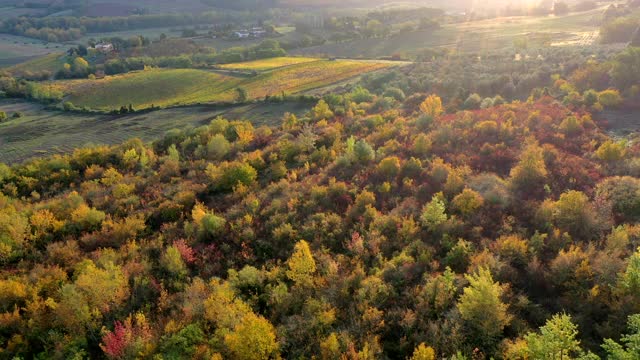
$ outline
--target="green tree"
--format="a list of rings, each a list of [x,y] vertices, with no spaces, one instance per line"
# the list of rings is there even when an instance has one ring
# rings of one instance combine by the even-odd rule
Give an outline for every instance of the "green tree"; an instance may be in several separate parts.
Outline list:
[[[429,136],[425,134],[418,134],[414,140],[413,145],[413,152],[420,157],[424,157],[429,154],[432,148],[433,142]]]
[[[362,87],[363,86],[358,86],[349,94],[349,98],[354,102],[357,103],[370,102],[374,99],[374,95],[370,93],[367,89]]]
[[[176,359],[193,358],[197,350],[198,346],[204,342],[206,338],[204,333],[198,324],[189,324],[176,333],[163,337],[160,347],[164,359]]]
[[[474,94],[470,94],[464,102],[463,104],[463,108],[471,110],[480,108],[481,102],[482,104],[482,99],[480,95],[476,93],[472,93]]]
[[[12,176],[12,169],[8,166],[5,164],[0,162],[0,182],[2,182]]]
[[[626,270],[622,277],[622,284],[627,293],[631,294],[640,295],[640,247],[629,259]]]
[[[611,205],[611,210],[615,220],[619,223],[628,222],[634,222],[640,220],[640,179],[630,176],[616,177],[607,178],[600,182],[595,189],[595,202]]]
[[[98,229],[102,224],[106,217],[106,214],[98,209],[92,208],[87,205],[83,203],[71,212],[71,220],[74,224],[77,229],[81,231],[90,231]]]
[[[367,164],[375,158],[375,152],[373,148],[363,139],[357,141],[353,147],[353,153],[355,160],[359,163],[363,164]]]
[[[573,116],[568,116],[561,122],[560,126],[560,130],[568,136],[572,136],[580,134],[583,130],[582,123],[577,117]]]
[[[547,173],[547,169],[545,164],[542,150],[535,141],[529,141],[525,146],[515,167],[512,168],[510,172],[510,178],[511,184],[515,191],[519,192],[526,193],[537,187],[541,189],[546,179]]]
[[[187,272],[186,265],[183,260],[181,254],[176,246],[172,245],[166,249],[160,260],[160,263],[165,270],[174,277],[179,278],[186,276]]]
[[[206,173],[212,181],[217,187],[223,190],[233,190],[238,184],[246,185],[250,185],[257,179],[257,171],[250,165],[243,162],[235,161],[230,163],[223,163],[220,167],[210,164],[207,166]]]
[[[425,227],[433,231],[440,225],[446,221],[447,221],[446,207],[441,195],[436,194],[432,198],[432,200],[423,207],[420,219]]]
[[[89,71],[89,64],[86,60],[81,57],[76,57],[74,60],[71,68],[73,72],[76,77],[85,77],[88,75]]]
[[[581,192],[572,190],[562,194],[559,199],[554,205],[555,210],[554,215],[554,220],[560,229],[567,231],[572,235],[587,238],[591,237],[596,224],[596,216],[587,196]]]
[[[400,170],[400,159],[395,156],[387,157],[380,161],[377,168],[378,173],[386,179],[391,180],[397,176]]]
[[[630,47],[618,54],[615,59],[611,72],[612,78],[617,88],[620,89],[625,90],[632,86],[640,83],[640,47]],[[633,26],[637,29],[637,21]]]
[[[221,134],[215,134],[207,143],[207,155],[209,159],[214,160],[222,160],[229,152],[231,148],[230,142]]]
[[[620,105],[623,101],[621,96],[618,90],[614,89],[609,89],[603,91],[598,94],[598,100],[601,105],[606,108],[614,108]]]
[[[602,344],[603,349],[607,352],[609,360],[635,360],[640,359],[640,314],[636,314],[629,317],[628,322],[628,327],[631,332],[621,337],[622,345],[610,339],[605,339],[603,346]]]
[[[598,94],[595,90],[591,89],[589,89],[583,92],[583,100],[586,106],[591,106],[595,105],[598,101]]]
[[[599,159],[608,163],[613,163],[621,160],[625,157],[626,153],[626,142],[624,141],[615,142],[611,140],[606,140],[596,151],[596,155]]]
[[[528,351],[531,359],[550,360],[565,359],[569,360],[581,352],[580,343],[576,338],[578,334],[577,326],[571,322],[571,316],[564,314],[556,314],[541,327],[539,333],[530,333],[525,336],[525,340],[527,341]]]
[[[201,227],[200,228],[200,235],[203,237],[210,237],[218,235],[223,231],[226,223],[226,220],[222,217],[210,213],[203,216],[200,223]]]
[[[291,130],[295,129],[298,125],[299,121],[295,114],[294,114],[287,112],[283,115],[282,126],[283,130]]]
[[[404,92],[400,89],[395,87],[389,87],[385,89],[383,96],[393,98],[398,101],[403,101],[406,97]]]
[[[309,116],[313,119],[311,120],[317,121],[325,119],[329,119],[333,117],[333,115],[334,115],[329,106],[325,101],[326,100],[321,99],[311,111]]]
[[[489,270],[485,268],[480,268],[478,272],[472,275],[465,276],[469,282],[469,286],[463,289],[463,293],[460,298],[457,305],[461,315],[477,344],[486,347],[493,347],[499,339],[505,326],[509,324],[511,320],[511,316],[508,312],[506,304],[502,303],[501,298],[503,290],[500,284],[494,281]]]
[[[468,188],[465,188],[460,194],[456,195],[452,201],[453,208],[460,212],[463,216],[467,216],[471,215],[479,208],[484,204],[484,200],[480,194],[475,191]]]
[[[241,103],[242,103],[246,102],[248,98],[248,94],[246,89],[242,87],[238,87],[235,89],[236,93],[236,102]]]

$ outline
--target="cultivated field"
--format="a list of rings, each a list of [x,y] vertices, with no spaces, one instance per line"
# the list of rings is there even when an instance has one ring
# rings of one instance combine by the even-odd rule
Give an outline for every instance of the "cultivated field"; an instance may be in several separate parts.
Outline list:
[[[397,65],[393,63],[383,62],[344,60],[319,60],[289,66],[262,73],[252,77],[239,77],[217,72],[191,69],[156,69],[129,73],[98,80],[74,80],[53,82],[66,96],[64,101],[70,101],[76,106],[107,110],[119,108],[130,104],[139,109],[151,107],[153,105],[162,107],[204,103],[231,102],[236,99],[238,86],[245,89],[249,99],[260,99],[270,95],[278,95],[284,92],[288,94],[299,94],[341,82],[368,72],[374,71]]]
[[[57,87],[67,95],[65,100],[77,105],[94,109],[112,109],[131,104],[137,108],[144,108],[154,106],[165,106],[204,102],[225,102],[233,100],[233,88],[239,83],[239,79],[201,70],[185,69],[156,69],[152,70],[133,72],[121,75],[111,76],[98,80],[73,80],[52,82]]]
[[[67,113],[48,110],[41,105],[19,100],[0,100],[0,111],[4,111],[10,115],[15,111],[23,112],[23,117],[0,123],[0,162],[12,163],[24,160],[30,157],[72,152],[74,148],[92,144],[117,144],[135,136],[147,141],[155,140],[171,129],[208,124],[212,119],[220,115],[230,119],[243,119],[252,121],[256,126],[267,124],[276,126],[286,111],[300,115],[308,111],[307,105],[292,103],[266,104],[256,104],[222,108],[202,106],[161,110],[143,114],[135,114],[123,116],[105,115],[91,115]]]
[[[235,70],[249,70],[262,71],[275,69],[293,65],[312,62],[321,60],[317,58],[303,57],[279,57],[277,58],[270,58],[246,62],[229,64],[222,65],[221,68]]]

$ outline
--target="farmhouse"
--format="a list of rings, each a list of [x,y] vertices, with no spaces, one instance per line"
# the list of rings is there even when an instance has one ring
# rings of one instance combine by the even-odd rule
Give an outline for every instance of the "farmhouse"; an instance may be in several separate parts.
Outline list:
[[[235,37],[240,39],[244,39],[249,38],[250,34],[247,30],[241,30],[239,31],[235,31],[234,34]]]
[[[105,53],[110,53],[114,51],[114,47],[113,44],[109,43],[101,43],[95,45],[95,49],[100,52]]]
[[[251,36],[255,38],[259,38],[265,36],[266,34],[266,30],[261,27],[253,27],[250,32]]]
[[[250,29],[244,29],[236,31],[234,31],[233,35],[234,37],[239,39],[256,38],[261,38],[265,36],[267,32],[264,28],[260,27],[254,27]]]

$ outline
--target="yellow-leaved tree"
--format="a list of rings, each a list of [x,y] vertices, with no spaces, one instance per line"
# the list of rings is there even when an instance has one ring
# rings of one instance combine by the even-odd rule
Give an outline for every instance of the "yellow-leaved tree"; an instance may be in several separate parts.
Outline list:
[[[491,347],[495,345],[499,339],[505,326],[509,324],[512,317],[507,310],[507,305],[501,301],[503,290],[501,285],[493,280],[492,276],[489,270],[485,268],[481,268],[476,274],[464,276],[469,282],[469,286],[463,289],[463,293],[458,302],[457,306],[465,325],[472,335],[472,339],[477,345],[485,347]]]
[[[441,115],[444,111],[443,105],[440,97],[434,94],[427,97],[420,105],[420,111],[424,114],[429,116],[433,118],[436,118]]]
[[[294,252],[287,262],[289,269],[286,273],[288,278],[292,280],[296,285],[305,286],[311,285],[313,281],[313,275],[316,270],[316,265],[310,250],[308,243],[304,240],[300,240],[294,247]]]
[[[510,181],[514,190],[523,194],[531,194],[542,189],[547,175],[547,170],[542,149],[535,140],[528,140],[520,156],[519,162],[510,170]]]
[[[224,342],[229,351],[234,359],[243,360],[260,360],[275,359],[279,358],[279,349],[275,334],[275,330],[272,324],[264,318],[251,312],[244,316],[238,325],[228,334],[224,338]]]
[[[421,343],[414,351],[412,356],[409,360],[435,360],[436,358],[434,349],[428,346],[427,346],[423,343]]]

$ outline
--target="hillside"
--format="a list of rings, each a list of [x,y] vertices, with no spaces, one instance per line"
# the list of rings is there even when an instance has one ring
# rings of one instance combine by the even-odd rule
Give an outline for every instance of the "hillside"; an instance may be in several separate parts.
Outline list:
[[[323,45],[293,50],[292,54],[311,56],[368,57],[372,58],[397,54],[413,55],[429,48],[449,48],[470,53],[481,52],[491,52],[501,49],[512,49],[515,42],[522,42],[531,47],[537,47],[543,44],[572,42],[571,45],[587,46],[593,44],[597,39],[597,34],[604,8],[555,17],[540,17],[526,16],[510,17],[445,24],[438,28],[396,33],[386,38],[375,38],[335,43],[329,42]]]
[[[196,129],[172,130],[151,145],[133,139],[116,146],[78,149],[71,155],[35,159],[22,165],[0,167],[0,198],[3,330],[0,340],[12,344],[5,353],[57,358],[132,358],[157,354],[174,358],[301,358],[320,353],[328,359],[369,353],[403,359],[420,352],[459,360],[462,352],[505,357],[525,352],[540,360],[547,350],[536,347],[570,328],[571,353],[610,352],[599,347],[603,340],[638,331],[621,325],[629,315],[640,312],[637,288],[640,186],[637,176],[638,147],[627,148],[610,138],[584,110],[572,110],[549,97],[442,115],[438,96],[406,101],[381,112],[376,98],[359,91],[333,99],[331,107],[322,100],[302,118],[287,115],[281,126],[255,128],[249,123],[218,118]]]
[[[2,69],[8,72],[14,76],[24,76],[30,73],[34,73],[46,71],[50,74],[54,74],[64,66],[63,53],[54,53],[39,57]]]
[[[159,69],[128,73],[123,75],[111,76],[98,80],[80,80],[58,81],[51,84],[65,93],[65,100],[79,107],[105,110],[116,109],[131,104],[136,108],[146,108],[152,105],[164,107],[178,105],[219,102],[234,102],[237,96],[236,89],[240,87],[247,91],[248,99],[261,99],[268,95],[299,94],[349,79],[365,73],[390,67],[396,64],[385,62],[365,62],[345,60],[332,61],[322,60],[291,65],[260,73],[255,76],[239,75],[232,73],[190,69]],[[267,67],[275,60],[256,62],[252,67]],[[246,67],[247,63],[239,66]],[[227,67],[233,68],[234,64]]]
[[[123,115],[79,114],[48,110],[44,106],[20,100],[0,100],[0,111],[11,115],[18,111],[22,114],[21,118],[0,122],[0,163],[15,164],[36,157],[48,156],[56,154],[70,154],[76,148],[89,145],[113,145],[118,144],[132,137],[137,137],[147,141],[152,141],[162,136],[169,130],[196,127],[208,124],[211,120],[220,115],[236,119],[242,119],[250,121],[256,126],[268,124],[276,126],[281,120],[285,111],[302,116],[311,105],[304,103],[278,103],[242,105],[220,108],[201,106],[161,110],[150,113],[143,113]]]
[[[41,57],[48,54],[57,53],[64,51],[63,45],[54,43],[45,43],[39,40],[18,36],[0,33],[0,69],[18,64],[36,58]]]
[[[640,0],[605,2],[569,0],[0,0],[0,360],[640,360]]]
[[[299,64],[312,62],[322,60],[318,58],[298,57],[278,57],[276,58],[272,58],[260,60],[246,62],[227,64],[221,65],[220,68],[224,69],[237,70],[260,71],[272,70],[278,68]]]

